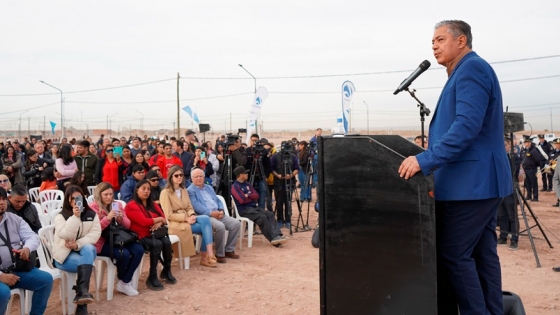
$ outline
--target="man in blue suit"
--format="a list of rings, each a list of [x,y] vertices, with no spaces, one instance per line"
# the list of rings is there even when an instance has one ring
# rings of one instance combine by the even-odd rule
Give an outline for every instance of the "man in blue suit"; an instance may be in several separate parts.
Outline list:
[[[502,315],[501,269],[497,252],[497,240],[495,232],[497,208],[502,198],[512,193],[512,185],[510,168],[503,146],[504,137],[502,97],[498,80],[491,66],[472,50],[472,38],[470,26],[462,21],[442,21],[436,25],[432,45],[433,52],[438,63],[446,67],[448,80],[441,94],[429,128],[430,143],[427,150],[417,155],[406,158],[399,168],[400,176],[408,179],[420,170],[425,176],[433,172],[435,185],[438,263],[444,270],[438,270],[438,283],[448,277],[458,303],[461,315],[482,314]],[[438,306],[440,314],[457,314],[457,306],[451,304]],[[438,300],[445,303],[447,299],[438,292]]]

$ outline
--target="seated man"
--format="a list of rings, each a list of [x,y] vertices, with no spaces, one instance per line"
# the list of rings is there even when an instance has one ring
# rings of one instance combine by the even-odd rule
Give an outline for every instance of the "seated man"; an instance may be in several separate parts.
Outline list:
[[[11,296],[10,288],[19,288],[32,291],[34,292],[32,299],[29,315],[44,314],[51,291],[53,280],[52,276],[48,273],[33,267],[30,271],[22,271],[14,270],[14,267],[17,255],[24,260],[29,260],[29,256],[31,252],[36,250],[40,245],[40,240],[38,235],[32,231],[28,224],[20,217],[12,213],[6,212],[7,206],[7,193],[5,189],[0,186],[0,242],[3,246],[0,246],[0,314],[5,314],[9,300]]]
[[[240,221],[234,218],[224,215],[224,206],[217,197],[213,189],[210,185],[204,184],[205,176],[203,169],[194,168],[191,172],[191,176],[192,184],[187,188],[191,202],[196,214],[201,215],[206,215],[210,217],[210,221],[215,231],[214,240],[216,248],[217,263],[226,263],[226,258],[237,259],[241,257],[235,253],[236,242],[239,235],[240,225]],[[229,231],[227,241],[224,245],[225,230]]]
[[[236,180],[233,184],[231,190],[231,194],[234,198],[239,214],[255,222],[260,228],[263,234],[274,246],[278,247],[288,240],[284,237],[277,225],[277,222],[272,212],[256,207],[256,201],[260,196],[247,180],[249,171],[242,166],[238,166],[233,171]]]
[[[37,233],[42,226],[38,214],[36,207],[32,203],[27,200],[28,194],[27,190],[25,186],[21,185],[16,185],[11,189],[7,211],[15,214],[22,218],[30,227],[33,232]]]
[[[133,199],[135,187],[137,183],[145,177],[145,170],[143,166],[139,164],[135,164],[132,169],[132,173],[124,183],[121,187],[120,191],[121,195],[121,199],[127,203]]]

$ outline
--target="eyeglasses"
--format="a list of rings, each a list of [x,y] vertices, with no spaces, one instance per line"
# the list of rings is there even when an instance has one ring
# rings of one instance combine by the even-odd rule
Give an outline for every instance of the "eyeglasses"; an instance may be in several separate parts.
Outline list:
[[[106,152],[110,153],[114,151],[112,150],[106,150],[105,152]]]
[[[0,180],[0,183],[5,183],[9,182],[9,179],[2,179],[4,180]]]
[[[161,172],[161,170],[159,169],[152,169],[152,170],[157,172]]]
[[[153,178],[155,179],[149,179],[150,182],[157,182],[160,180],[157,178]]]
[[[183,174],[174,174],[173,177],[177,178],[181,178],[185,175]]]

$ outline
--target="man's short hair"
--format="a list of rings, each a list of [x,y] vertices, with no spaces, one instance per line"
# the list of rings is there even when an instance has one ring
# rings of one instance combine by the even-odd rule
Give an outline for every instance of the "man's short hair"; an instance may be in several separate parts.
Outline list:
[[[140,172],[141,171],[145,171],[144,167],[142,165],[138,164],[134,165],[132,169],[132,173]]]
[[[181,140],[176,140],[176,146],[178,146],[182,148],[184,144],[185,143]]]
[[[172,147],[173,146],[169,143],[165,143],[164,146],[164,148],[168,147]]]
[[[462,35],[466,35],[466,46],[472,49],[472,41],[473,39],[470,25],[463,21],[459,20],[444,20],[436,24],[434,29],[437,29],[443,26],[448,26],[448,32],[453,35],[455,39]]]
[[[322,128],[317,128],[316,131],[322,131]]]
[[[10,192],[10,195],[15,196],[27,196],[28,194],[28,192],[25,186],[21,184],[17,184],[13,186]]]
[[[141,138],[140,137],[136,137],[132,140],[136,140],[141,141]]]
[[[422,135],[417,135],[419,136],[416,136],[414,140],[421,140],[422,139]],[[424,136],[424,140],[427,140],[427,136]]]
[[[76,145],[79,145],[85,148],[89,148],[90,146],[90,142],[86,140],[83,140],[77,143],[79,144]]]
[[[256,137],[257,139],[261,139],[260,138],[258,134],[253,134],[249,137],[251,138]]]

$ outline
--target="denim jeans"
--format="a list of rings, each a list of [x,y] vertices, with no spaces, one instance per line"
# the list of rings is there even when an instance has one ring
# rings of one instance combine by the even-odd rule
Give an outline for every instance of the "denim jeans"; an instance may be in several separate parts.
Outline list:
[[[311,186],[309,186],[307,175],[304,171],[302,167],[300,166],[298,174],[298,179],[300,183],[301,189],[300,196],[300,200],[304,201],[309,200],[311,200]]]
[[[191,229],[193,234],[202,234],[201,252],[206,252],[207,245],[213,243],[213,232],[212,225],[210,219],[207,215],[196,215],[196,221],[192,226],[191,224]]]
[[[117,277],[125,283],[129,283],[132,279],[133,275],[135,271],[139,265],[143,257],[144,253],[144,249],[142,245],[138,242],[134,242],[124,247],[121,254],[120,246],[113,246],[113,257],[116,261],[117,273]],[[110,244],[106,241],[103,246],[98,256],[110,257]]]
[[[95,259],[97,255],[95,246],[91,244],[84,245],[79,251],[71,251],[70,253],[62,264],[56,261],[54,263],[56,268],[60,269],[67,272],[77,272],[77,267],[80,265],[84,265],[86,264],[93,265]]]
[[[52,275],[37,268],[33,268],[30,272],[15,272],[13,273],[19,277],[19,281],[12,287],[0,282],[0,314],[5,314],[8,302],[11,296],[10,288],[17,288],[34,291],[31,304],[31,309],[29,315],[35,315],[44,314],[52,288],[53,280]]]
[[[268,190],[266,180],[260,180],[254,183],[254,185],[255,189],[259,192],[258,207],[259,207],[264,209],[266,206],[265,201],[268,194]]]

